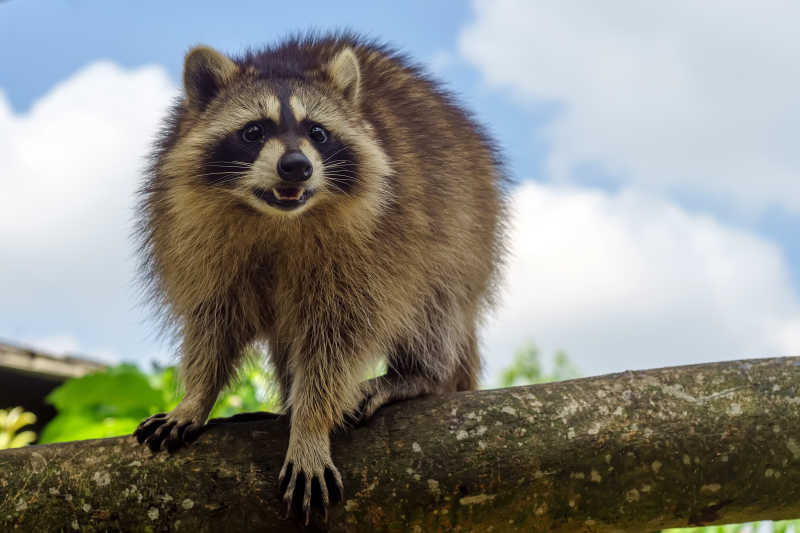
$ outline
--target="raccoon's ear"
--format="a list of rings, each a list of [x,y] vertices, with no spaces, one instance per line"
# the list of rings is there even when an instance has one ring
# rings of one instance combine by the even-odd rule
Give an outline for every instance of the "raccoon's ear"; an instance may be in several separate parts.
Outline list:
[[[202,110],[237,73],[238,68],[234,62],[224,55],[209,47],[199,45],[188,52],[184,62],[183,81],[189,107]]]
[[[333,83],[344,95],[347,99],[353,103],[357,102],[359,94],[360,74],[359,61],[351,47],[346,47],[338,52],[334,57],[327,65],[325,70],[328,76]]]

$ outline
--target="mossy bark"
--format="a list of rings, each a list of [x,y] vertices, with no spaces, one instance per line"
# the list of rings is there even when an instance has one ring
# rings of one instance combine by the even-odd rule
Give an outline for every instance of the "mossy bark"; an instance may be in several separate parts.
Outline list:
[[[332,531],[570,531],[652,531],[667,527],[800,517],[800,357],[729,362],[624,373],[550,384],[424,398],[383,408],[370,423],[335,436],[332,454],[345,480],[345,502],[332,509],[328,527]],[[0,452],[0,530],[39,531],[299,531],[301,526],[283,519],[275,481],[283,459],[288,432],[286,419],[271,421],[220,424],[206,432],[192,446],[171,455],[153,455],[129,437],[36,446]]]

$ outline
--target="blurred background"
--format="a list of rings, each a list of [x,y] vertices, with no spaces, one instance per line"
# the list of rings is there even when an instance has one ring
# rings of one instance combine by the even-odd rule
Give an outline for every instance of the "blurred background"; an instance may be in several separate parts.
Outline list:
[[[349,28],[386,41],[411,55],[431,74],[445,83],[500,142],[514,179],[512,249],[502,303],[484,328],[485,387],[716,360],[800,353],[800,37],[800,4],[770,0],[754,3],[724,1],[651,3],[530,2],[526,1],[289,3],[135,2],[13,0],[0,3],[0,335],[0,354],[21,390],[49,390],[66,379],[107,365],[105,386],[91,380],[51,395],[50,404],[73,412],[73,420],[52,425],[44,441],[124,433],[142,417],[175,401],[172,348],[155,336],[156,327],[133,282],[136,260],[131,235],[134,197],[146,156],[167,107],[179,93],[182,58],[190,46],[203,43],[233,55],[301,30]],[[267,374],[254,368],[215,412],[272,405]],[[31,421],[19,412],[0,411],[10,436]],[[111,392],[133,391],[145,399],[136,404],[104,405]],[[19,376],[37,377],[40,385],[24,384]]]

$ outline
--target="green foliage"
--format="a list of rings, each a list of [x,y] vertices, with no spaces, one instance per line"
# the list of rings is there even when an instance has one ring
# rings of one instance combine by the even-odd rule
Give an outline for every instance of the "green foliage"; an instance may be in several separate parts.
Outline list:
[[[755,533],[766,530],[775,533],[800,533],[800,520],[788,520],[786,521],[776,521],[771,524],[771,528],[769,527],[764,528],[764,523],[757,522],[753,523],[737,524],[691,528],[679,528],[663,530],[661,533]]]
[[[167,412],[177,405],[182,396],[176,370],[172,367],[157,369],[149,375],[142,372],[135,365],[124,364],[96,373],[69,380],[49,394],[47,400],[58,409],[58,415],[45,427],[39,442],[46,443],[109,437],[130,434],[145,417],[158,412]],[[242,371],[238,383],[221,395],[210,417],[224,417],[245,411],[274,410],[278,402],[272,387],[270,374],[251,362]]]
[[[773,533],[800,533],[800,519],[795,520],[777,521],[772,524]]]
[[[150,379],[134,365],[124,364],[67,381],[49,394],[47,399],[58,411],[57,416],[46,426],[41,435],[40,442],[45,443],[108,437],[123,435],[131,432],[142,419],[153,413],[165,410],[170,403],[170,398],[166,391],[153,386]]]
[[[25,446],[33,442],[36,438],[35,432],[31,431],[27,431],[19,432],[20,429],[36,422],[36,415],[30,412],[24,411],[22,407],[15,407],[9,410],[0,409],[0,450],[20,447]]]
[[[237,384],[220,397],[211,414],[211,418],[222,417],[228,417],[240,412],[265,411],[274,411],[280,408],[280,400],[272,374],[263,370],[262,365],[250,364],[245,367]]]
[[[754,524],[736,524],[732,525],[710,526],[705,527],[687,528],[679,528],[664,530],[660,533],[739,533],[743,533],[751,530],[754,526]]]
[[[515,353],[511,365],[502,371],[501,378],[501,387],[508,387],[518,385],[533,384],[549,382],[575,378],[580,376],[580,372],[571,362],[564,351],[557,351],[553,358],[553,368],[551,374],[545,374],[542,368],[540,360],[540,352],[534,343],[530,341]]]

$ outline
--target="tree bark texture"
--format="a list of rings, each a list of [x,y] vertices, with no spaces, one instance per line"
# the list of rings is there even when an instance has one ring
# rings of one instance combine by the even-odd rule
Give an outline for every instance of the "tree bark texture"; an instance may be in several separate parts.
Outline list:
[[[345,480],[345,501],[332,509],[327,529],[342,532],[531,531],[654,531],[660,528],[800,517],[800,356],[727,362],[622,373],[557,383],[427,397],[386,407],[364,426],[341,432],[333,439],[333,457]],[[153,454],[128,437],[35,446],[0,452],[0,531],[300,531],[301,525],[286,519],[277,492],[277,477],[287,445],[288,423],[283,417],[270,421],[227,423],[212,427],[190,446],[171,455]],[[323,528],[319,515],[312,527]]]

